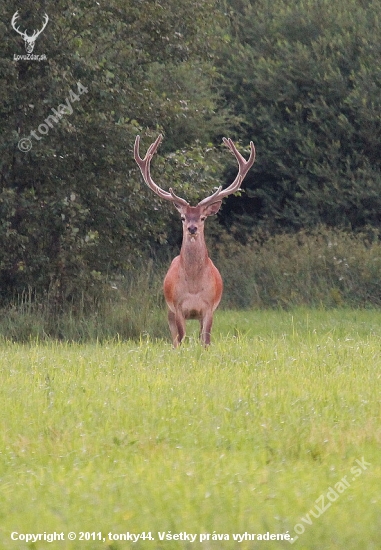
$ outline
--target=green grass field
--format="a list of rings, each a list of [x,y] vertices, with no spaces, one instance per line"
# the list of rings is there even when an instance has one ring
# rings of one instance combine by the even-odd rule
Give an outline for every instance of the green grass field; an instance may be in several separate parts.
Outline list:
[[[192,549],[244,549],[271,548],[371,550],[381,549],[381,312],[374,310],[298,310],[291,312],[277,311],[239,312],[219,311],[215,319],[212,346],[205,351],[196,340],[197,324],[190,325],[190,337],[180,349],[174,351],[168,341],[121,342],[78,344],[32,342],[26,345],[2,342],[1,346],[0,549]],[[292,541],[271,539],[270,535],[289,536]],[[74,541],[68,540],[71,532],[77,533]],[[197,535],[193,543],[188,535]]]

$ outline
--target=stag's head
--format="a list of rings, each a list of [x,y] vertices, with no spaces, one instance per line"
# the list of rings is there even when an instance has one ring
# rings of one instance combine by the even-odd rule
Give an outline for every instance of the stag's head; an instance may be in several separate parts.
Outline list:
[[[174,205],[180,213],[181,219],[183,226],[183,234],[186,239],[194,242],[200,235],[202,236],[204,232],[204,224],[207,217],[215,214],[219,211],[222,201],[218,200],[209,204],[203,205],[199,204],[196,206],[189,205],[185,200],[184,203],[178,201],[179,197],[174,196],[175,198]]]
[[[231,139],[223,138],[224,143],[235,157],[238,163],[239,169],[238,173],[234,181],[225,189],[219,188],[211,195],[200,201],[196,206],[192,206],[184,199],[176,195],[171,188],[167,192],[158,186],[153,180],[150,173],[150,164],[151,160],[163,138],[160,134],[155,141],[150,145],[144,158],[140,157],[139,152],[140,136],[136,137],[134,148],[134,156],[135,160],[139,166],[145,182],[153,192],[163,199],[172,202],[180,213],[183,224],[183,232],[184,236],[192,241],[196,240],[198,236],[203,234],[204,228],[204,223],[207,217],[217,213],[222,203],[223,198],[235,192],[239,189],[244,178],[255,160],[255,151],[254,144],[250,141],[250,156],[247,162],[239,152]]]
[[[49,18],[47,14],[44,15],[44,19],[42,28],[38,31],[34,30],[32,35],[30,36],[26,33],[26,29],[23,33],[16,25],[16,21],[18,18],[18,11],[16,11],[12,18],[11,24],[13,28],[17,33],[21,35],[25,42],[25,47],[28,54],[32,53],[34,48],[37,37],[42,33],[46,26],[49,20]]]

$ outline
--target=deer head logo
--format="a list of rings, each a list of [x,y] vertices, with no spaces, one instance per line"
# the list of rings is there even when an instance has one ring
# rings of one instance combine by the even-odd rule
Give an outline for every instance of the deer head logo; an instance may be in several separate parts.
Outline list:
[[[25,42],[25,47],[28,54],[32,53],[34,48],[37,37],[42,33],[46,26],[49,20],[48,14],[45,14],[42,28],[38,31],[34,30],[32,36],[29,36],[26,32],[26,30],[23,32],[19,30],[16,26],[16,21],[18,17],[18,11],[16,11],[12,18],[11,24],[13,28],[17,33],[21,35]]]

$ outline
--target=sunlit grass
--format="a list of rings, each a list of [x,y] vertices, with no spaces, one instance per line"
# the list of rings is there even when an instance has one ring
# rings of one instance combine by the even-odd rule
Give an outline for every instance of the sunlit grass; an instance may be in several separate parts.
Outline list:
[[[197,343],[197,325],[190,322],[186,344],[176,351],[166,341],[114,342],[98,344],[31,343],[27,345],[5,343],[1,345],[0,527],[0,548],[28,548],[10,540],[10,532],[29,533],[83,531],[104,533],[106,541],[54,542],[56,548],[150,548],[257,548],[264,544],[271,548],[289,548],[289,542],[235,542],[232,533],[286,533],[296,538],[299,524],[305,529],[293,546],[305,549],[378,549],[381,524],[381,422],[381,328],[378,311],[324,311],[300,310],[292,312],[218,312],[213,331],[213,344],[207,351]],[[350,486],[310,525],[302,520],[325,493],[346,475]],[[160,542],[157,531],[229,534],[230,541]],[[150,532],[155,539],[132,543],[107,541],[107,533]],[[368,466],[356,477],[350,471],[363,456]],[[38,542],[36,548],[49,547],[49,542]]]

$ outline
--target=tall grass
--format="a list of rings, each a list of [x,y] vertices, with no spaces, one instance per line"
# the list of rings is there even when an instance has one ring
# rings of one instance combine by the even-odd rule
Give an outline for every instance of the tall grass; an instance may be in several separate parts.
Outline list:
[[[225,285],[224,302],[225,307],[246,308],[291,307],[300,306],[339,307],[343,306],[360,307],[379,306],[381,302],[381,242],[377,233],[373,231],[362,234],[356,234],[322,227],[314,232],[278,235],[267,238],[252,238],[244,247],[231,238],[221,241],[216,250],[216,260],[223,275]]]
[[[31,290],[15,298],[8,306],[3,308],[0,320],[0,338],[13,341],[26,342],[37,339],[43,342],[52,339],[82,342],[92,340],[100,341],[113,339],[163,338],[167,333],[167,325],[161,288],[162,284],[162,268],[155,269],[152,262],[147,261],[144,267],[140,265],[126,275],[101,284],[88,293],[82,292],[79,299],[67,301],[63,306],[57,307],[54,294],[47,293],[42,297],[34,294]]]

